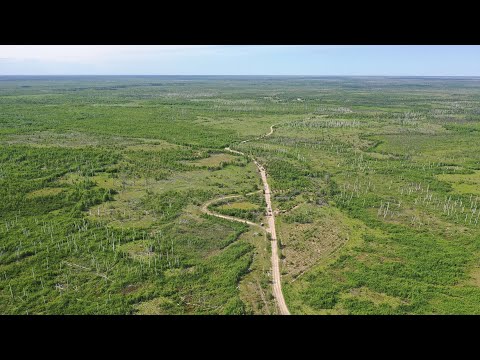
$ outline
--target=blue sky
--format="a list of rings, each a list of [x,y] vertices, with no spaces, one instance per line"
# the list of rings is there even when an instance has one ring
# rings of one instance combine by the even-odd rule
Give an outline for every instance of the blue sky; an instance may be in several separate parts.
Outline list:
[[[414,46],[332,45],[284,45],[280,46],[238,45],[117,45],[113,46],[65,45],[0,45],[0,75],[57,75],[120,74],[197,75],[363,75],[408,76],[480,76],[480,46],[436,46],[418,45]]]

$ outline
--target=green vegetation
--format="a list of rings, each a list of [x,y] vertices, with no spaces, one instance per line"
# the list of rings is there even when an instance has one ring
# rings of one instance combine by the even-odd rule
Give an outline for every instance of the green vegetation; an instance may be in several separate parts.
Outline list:
[[[265,211],[265,201],[263,195],[260,193],[253,193],[255,194],[250,194],[243,197],[230,199],[225,199],[218,201],[209,206],[209,209],[217,213],[248,220],[258,223],[262,222]]]
[[[1,77],[0,84],[0,314],[223,314],[276,313],[269,282],[269,239],[243,224],[202,214],[201,206],[212,199],[235,194],[240,196],[210,204],[211,211],[263,223],[265,207],[258,170],[248,157],[225,152],[225,146],[253,155],[267,170],[281,247],[283,289],[289,310],[295,314],[448,314],[479,313],[480,306],[480,141],[480,81],[475,79],[402,78],[172,77]],[[276,124],[273,135],[255,139],[269,131],[272,124]]]

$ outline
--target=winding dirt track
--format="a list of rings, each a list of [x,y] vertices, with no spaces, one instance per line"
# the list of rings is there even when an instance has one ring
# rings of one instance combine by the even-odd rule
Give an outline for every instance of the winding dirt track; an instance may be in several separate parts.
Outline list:
[[[277,238],[276,234],[274,214],[272,209],[270,193],[270,188],[267,181],[267,175],[263,166],[252,156],[250,157],[257,167],[260,173],[263,182],[265,198],[267,206],[267,217],[268,227],[264,229],[264,228],[257,224],[246,220],[237,218],[230,216],[214,213],[208,210],[208,206],[213,203],[222,199],[239,197],[242,195],[232,195],[211,200],[202,206],[202,211],[210,215],[233,221],[245,223],[262,229],[271,235],[271,243],[272,255],[271,259],[272,265],[273,295],[276,300],[280,315],[290,315],[290,314],[285,302],[281,287],[281,277],[279,263]],[[253,140],[257,140],[273,134],[275,124],[270,127],[270,132]],[[224,150],[237,154],[245,156],[244,152],[233,150],[228,147]],[[251,140],[245,140],[240,143],[245,143]]]
[[[260,225],[247,220],[238,218],[231,216],[216,213],[209,210],[208,208],[211,204],[221,200],[234,198],[243,197],[240,195],[233,195],[229,196],[225,196],[211,200],[203,204],[202,208],[201,206],[201,211],[209,215],[233,221],[235,221],[247,224],[253,226],[258,227],[263,229]]]

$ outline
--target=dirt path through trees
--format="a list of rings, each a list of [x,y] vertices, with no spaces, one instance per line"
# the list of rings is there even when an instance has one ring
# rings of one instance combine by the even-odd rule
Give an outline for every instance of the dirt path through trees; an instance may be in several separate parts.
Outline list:
[[[230,216],[214,213],[208,210],[208,206],[214,202],[223,199],[239,197],[241,195],[235,195],[223,197],[219,199],[210,200],[202,206],[202,211],[210,215],[233,221],[242,222],[253,226],[260,227],[270,235],[271,243],[272,255],[271,257],[272,269],[273,293],[276,300],[280,315],[290,315],[290,314],[285,302],[281,287],[281,278],[279,262],[277,236],[276,237],[275,220],[271,202],[271,194],[269,185],[267,179],[267,174],[264,167],[253,157],[251,155],[250,157],[257,167],[260,173],[263,185],[266,204],[266,213],[268,227],[264,228],[257,224],[246,220],[237,218]],[[273,134],[275,125],[270,126],[270,132],[255,139],[255,140],[260,139]],[[229,146],[225,150],[233,153],[245,156],[243,152],[232,150]],[[245,143],[251,140],[245,140],[240,143]]]

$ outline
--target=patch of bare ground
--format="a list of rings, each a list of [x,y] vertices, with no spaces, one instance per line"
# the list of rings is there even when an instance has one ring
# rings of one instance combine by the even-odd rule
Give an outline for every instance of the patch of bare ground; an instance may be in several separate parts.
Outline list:
[[[125,286],[121,291],[122,294],[125,295],[132,293],[139,289],[140,285],[128,284],[130,285]]]
[[[480,261],[477,260],[473,266],[468,274],[467,278],[463,283],[462,281],[463,284],[473,286],[480,287]],[[476,258],[478,259],[478,257],[480,254],[476,254]]]
[[[64,188],[53,187],[49,187],[47,188],[43,188],[39,190],[36,190],[31,192],[26,195],[27,198],[33,198],[42,197],[53,196],[58,194],[65,190],[64,189]]]
[[[236,160],[239,157],[228,154],[222,153],[217,153],[215,154],[211,154],[209,157],[194,161],[184,161],[185,164],[189,164],[197,166],[215,167],[220,166],[224,163],[231,163]]]
[[[151,300],[142,302],[135,306],[136,313],[140,315],[163,315],[172,313],[172,309],[179,308],[179,305],[174,303],[172,300],[164,297],[158,297]]]
[[[347,243],[350,237],[348,230],[336,215],[326,210],[320,217],[316,218],[313,223],[301,224],[297,223],[287,224],[282,222],[279,228],[279,235],[282,245],[282,271],[285,281],[291,281],[313,266],[317,264],[319,260],[327,258],[340,248]]]
[[[473,269],[470,274],[470,277],[467,283],[474,286],[480,287],[480,267],[477,267]]]
[[[354,298],[362,300],[366,300],[371,302],[378,306],[383,304],[388,305],[395,309],[396,308],[402,305],[408,304],[408,302],[399,298],[388,295],[384,293],[380,293],[366,287],[361,287],[359,288],[355,288],[350,290],[349,292],[342,295],[343,298]]]

